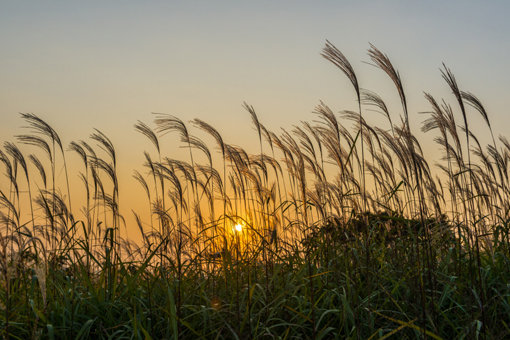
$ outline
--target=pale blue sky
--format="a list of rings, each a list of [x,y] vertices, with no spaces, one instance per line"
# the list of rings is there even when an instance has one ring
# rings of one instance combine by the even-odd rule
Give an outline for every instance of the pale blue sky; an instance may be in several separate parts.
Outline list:
[[[444,97],[454,103],[440,76],[439,67],[443,61],[453,70],[462,89],[472,91],[484,102],[492,119],[496,134],[507,133],[507,95],[510,88],[510,38],[509,4],[504,1],[221,1],[0,1],[0,131],[3,140],[10,140],[23,126],[17,112],[34,112],[50,122],[61,134],[66,143],[74,139],[86,139],[95,126],[111,137],[119,151],[119,164],[127,169],[125,178],[131,177],[132,161],[138,166],[142,161],[142,152],[150,145],[131,128],[137,120],[152,121],[151,112],[171,113],[186,121],[198,117],[216,126],[224,135],[227,142],[244,146],[257,141],[249,116],[241,107],[244,100],[255,107],[261,121],[271,128],[290,127],[302,120],[313,119],[312,109],[322,99],[336,111],[355,108],[355,97],[347,79],[319,55],[327,38],[350,59],[358,74],[361,86],[381,93],[398,115],[397,97],[392,84],[380,71],[364,63],[369,41],[388,54],[400,72],[410,100],[411,119],[416,125],[425,118],[415,113],[428,109],[422,91],[429,91],[439,98]],[[177,136],[168,136],[163,142],[175,145]]]
[[[392,101],[391,84],[377,70],[361,62],[367,60],[366,51],[369,41],[388,54],[401,73],[409,95],[417,111],[424,109],[423,90],[448,97],[437,70],[443,60],[452,68],[463,88],[474,92],[487,104],[493,119],[503,121],[506,109],[504,99],[509,87],[510,25],[506,17],[510,11],[506,2],[462,1],[424,1],[276,1],[236,2],[191,1],[181,4],[169,1],[64,2],[29,1],[25,2],[1,2],[0,21],[0,113],[4,122],[1,128],[4,135],[19,126],[18,111],[39,113],[59,127],[86,135],[93,126],[114,135],[120,132],[118,143],[131,131],[131,126],[137,119],[151,120],[149,113],[155,111],[175,114],[186,120],[197,117],[210,121],[225,131],[250,121],[240,108],[244,100],[255,106],[262,120],[271,126],[290,125],[308,117],[320,98],[338,110],[348,108],[353,99],[347,80],[319,55],[326,37],[349,57],[360,77],[362,86],[388,95],[387,100]]]

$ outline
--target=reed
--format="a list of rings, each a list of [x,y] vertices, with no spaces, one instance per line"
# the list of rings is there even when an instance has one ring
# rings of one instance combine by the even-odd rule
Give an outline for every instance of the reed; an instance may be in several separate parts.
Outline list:
[[[390,78],[400,99],[401,109],[394,113],[379,94],[360,87],[354,69],[343,53],[328,40],[321,54],[344,74],[353,86],[359,110],[337,112],[321,101],[315,108],[309,120],[275,132],[267,127],[252,105],[242,104],[251,118],[258,143],[256,152],[229,143],[215,127],[197,118],[189,124],[172,115],[155,113],[153,125],[138,120],[133,127],[152,145],[139,169],[133,169],[133,179],[145,192],[144,210],[130,212],[134,218],[125,221],[119,201],[129,194],[119,188],[117,152],[112,139],[96,128],[87,140],[70,141],[67,147],[49,123],[35,113],[20,114],[29,131],[16,137],[17,142],[5,142],[0,149],[0,284],[0,328],[3,338],[278,338],[449,338],[485,338],[502,339],[510,336],[510,245],[510,186],[508,180],[510,142],[503,136],[495,136],[489,114],[477,96],[461,89],[450,69],[443,65],[441,75],[453,93],[453,104],[425,92],[424,99],[430,106],[421,127],[426,136],[420,140],[414,133],[418,116],[408,104],[403,79],[386,54],[371,44],[367,53],[373,64]],[[164,151],[167,144],[176,144],[187,149],[188,159],[178,159]],[[76,173],[69,173],[67,165],[69,153],[77,155],[81,165]],[[421,145],[434,142],[439,153],[432,159],[426,157]],[[470,110],[481,116],[485,124],[479,132],[469,120]],[[386,117],[383,126],[371,123],[374,110]],[[127,239],[123,226],[140,232],[139,239]],[[84,185],[81,191],[70,184]],[[485,146],[483,135],[491,136]]]

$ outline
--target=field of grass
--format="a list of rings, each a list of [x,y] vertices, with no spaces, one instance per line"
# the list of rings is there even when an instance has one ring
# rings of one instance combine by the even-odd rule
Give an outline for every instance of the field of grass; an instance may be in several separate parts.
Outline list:
[[[269,131],[259,120],[254,108],[245,103],[259,139],[259,151],[252,154],[225,141],[212,125],[197,118],[189,123],[169,114],[156,114],[153,126],[138,121],[134,128],[154,146],[145,153],[145,162],[133,175],[146,194],[146,211],[133,212],[129,219],[119,213],[119,184],[116,148],[105,134],[96,129],[87,141],[63,142],[51,125],[35,114],[20,114],[28,132],[16,137],[16,143],[6,142],[0,150],[0,331],[3,338],[22,339],[53,338],[238,339],[290,339],[477,338],[502,339],[510,337],[510,185],[508,177],[510,144],[505,137],[494,137],[487,112],[474,94],[462,90],[449,68],[443,65],[441,74],[451,91],[443,101],[425,93],[430,108],[421,127],[442,152],[433,159],[426,159],[413,127],[418,116],[409,108],[399,74],[386,55],[373,46],[368,50],[372,63],[390,78],[403,105],[393,113],[378,94],[361,88],[355,73],[345,56],[328,42],[321,53],[352,85],[360,110],[335,113],[323,102],[316,107],[312,119],[280,133]],[[185,159],[175,159],[161,151],[163,143],[179,143],[190,155]],[[135,220],[141,236],[137,241],[122,236],[128,221]],[[69,173],[66,160],[71,152],[82,160],[79,173]],[[386,117],[386,126],[371,126],[369,119],[375,109]],[[80,178],[84,197],[71,197],[73,178]],[[468,117],[479,116],[487,124],[471,129]],[[477,136],[489,136],[491,142],[484,146]]]

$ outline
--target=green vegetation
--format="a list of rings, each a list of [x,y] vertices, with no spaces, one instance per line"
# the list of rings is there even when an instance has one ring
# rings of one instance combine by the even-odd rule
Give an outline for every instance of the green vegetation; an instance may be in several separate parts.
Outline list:
[[[35,114],[20,115],[30,131],[0,150],[3,175],[0,185],[0,330],[3,338],[146,338],[237,339],[258,338],[340,338],[486,338],[501,339],[510,337],[510,185],[507,174],[510,157],[510,144],[504,137],[494,138],[486,110],[473,94],[460,90],[451,71],[443,64],[442,75],[453,94],[454,105],[424,94],[431,106],[422,130],[432,136],[443,153],[430,165],[410,127],[415,115],[410,113],[400,76],[386,56],[372,45],[368,53],[374,65],[388,75],[396,87],[402,106],[402,114],[390,111],[381,97],[360,87],[355,73],[345,56],[328,42],[322,54],[345,74],[355,90],[359,112],[343,111],[339,117],[323,102],[316,107],[313,120],[277,134],[268,130],[259,120],[252,106],[245,104],[258,134],[260,150],[254,155],[225,142],[217,129],[197,118],[188,125],[172,115],[156,114],[155,129],[140,121],[134,127],[154,145],[145,155],[145,165],[133,175],[146,193],[147,212],[132,212],[142,236],[138,242],[121,237],[126,222],[119,212],[119,188],[115,147],[108,137],[97,129],[88,141],[75,141],[65,147],[56,130]],[[468,124],[468,115],[479,114],[492,138],[485,147]],[[187,161],[170,158],[162,150],[163,143],[175,143],[176,134],[189,154]],[[82,159],[82,171],[69,175],[66,159],[71,152]],[[388,126],[372,126],[364,119],[375,110],[383,113]],[[71,197],[70,177],[82,179],[83,198]],[[207,142],[192,134],[193,127]],[[216,154],[207,145],[212,145],[220,151]]]

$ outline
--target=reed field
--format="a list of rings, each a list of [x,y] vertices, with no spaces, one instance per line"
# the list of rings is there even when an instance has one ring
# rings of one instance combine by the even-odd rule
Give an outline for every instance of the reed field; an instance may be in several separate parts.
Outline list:
[[[374,72],[388,76],[401,105],[391,111],[383,98],[360,83],[350,63],[334,45],[327,41],[321,53],[341,81],[351,84],[357,111],[337,111],[320,101],[305,122],[288,122],[294,127],[275,131],[266,128],[253,107],[245,102],[244,108],[253,125],[241,128],[259,140],[256,153],[227,142],[212,124],[198,118],[188,123],[171,114],[155,113],[146,121],[133,122],[141,141],[151,142],[138,169],[119,169],[117,159],[117,147],[99,128],[87,140],[64,141],[41,115],[21,112],[19,134],[0,148],[0,333],[6,339],[355,339],[415,338],[450,339],[510,339],[510,143],[505,136],[493,136],[490,118],[480,100],[460,85],[449,67],[443,64],[439,73],[449,90],[441,99],[424,92],[430,111],[419,114],[408,103],[400,74],[386,55],[371,44],[368,53]],[[128,215],[120,213],[126,191],[119,195],[119,172],[133,172],[133,180],[145,194],[143,208]],[[426,158],[422,149],[423,139],[435,142],[435,158]],[[180,157],[163,152],[163,145],[178,145],[185,153]],[[127,237],[126,229],[138,231],[138,238]],[[71,167],[70,159],[80,162]]]

